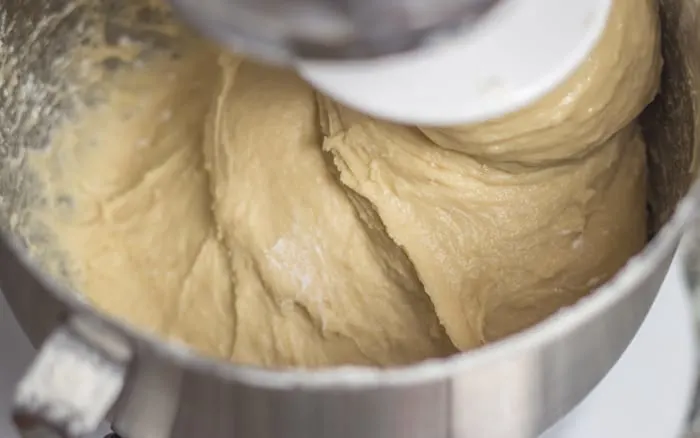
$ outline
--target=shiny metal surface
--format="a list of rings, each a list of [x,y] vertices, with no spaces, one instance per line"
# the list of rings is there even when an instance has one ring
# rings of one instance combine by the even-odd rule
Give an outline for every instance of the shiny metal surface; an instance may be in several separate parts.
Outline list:
[[[700,218],[695,218],[688,227],[684,237],[683,244],[680,249],[683,263],[682,266],[683,278],[690,293],[693,307],[692,309],[695,322],[696,339],[700,339]],[[693,403],[689,413],[688,422],[688,428],[685,434],[682,438],[700,438],[700,379],[695,383]]]
[[[118,345],[127,348],[130,357],[118,400],[108,413],[116,431],[125,438],[251,437],[333,438],[533,438],[570,410],[595,386],[621,355],[644,318],[659,289],[682,231],[700,210],[700,185],[688,191],[694,176],[697,82],[700,77],[700,27],[695,23],[699,9],[696,0],[662,0],[666,65],[661,96],[644,115],[650,162],[650,223],[655,235],[645,250],[610,282],[577,305],[520,334],[470,353],[398,369],[349,368],[315,372],[276,372],[212,361],[195,355],[188,350],[159,341],[95,311],[65,286],[42,274],[26,253],[27,240],[13,234],[13,227],[23,222],[25,208],[37,191],[31,176],[23,170],[23,150],[44,147],[50,135],[50,127],[70,112],[76,93],[89,100],[94,84],[82,83],[71,48],[82,43],[81,31],[99,25],[106,42],[116,44],[121,34],[142,39],[148,50],[169,50],[167,38],[150,32],[141,22],[170,19],[146,8],[136,14],[124,12],[123,2],[112,0],[58,2],[51,0],[6,0],[0,4],[0,212],[0,286],[20,324],[35,345],[43,344],[53,331],[74,323],[82,327],[73,340],[98,352]],[[44,412],[30,412],[51,426]],[[75,381],[76,388],[88,387],[90,382]]]
[[[223,43],[233,45],[238,49],[268,60],[283,62],[292,58],[337,59],[367,58],[410,50],[418,47],[436,33],[474,26],[482,16],[502,0],[433,0],[429,1],[399,0],[170,0],[184,18],[199,29]]]

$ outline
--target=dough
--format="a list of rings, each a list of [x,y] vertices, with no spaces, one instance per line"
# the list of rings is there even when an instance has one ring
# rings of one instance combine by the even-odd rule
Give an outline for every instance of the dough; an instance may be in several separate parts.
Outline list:
[[[547,166],[516,174],[500,171],[470,157],[436,147],[417,130],[380,123],[360,116],[354,117],[345,111],[329,112],[328,133],[323,148],[332,152],[344,183],[348,189],[372,202],[393,240],[403,247],[412,261],[446,331],[457,347],[466,350],[527,327],[564,305],[570,304],[612,276],[629,257],[643,247],[646,235],[645,199],[646,195],[645,150],[638,128],[634,124],[622,130],[586,159],[556,166]],[[324,108],[336,108],[324,100]]]
[[[320,147],[321,137],[313,90],[290,73],[223,57],[223,80],[215,110],[211,112],[204,151],[211,174],[214,214],[225,245],[230,249],[238,318],[233,358],[238,361],[268,365],[285,364],[314,366],[351,363],[385,365],[409,363],[429,357],[445,355],[455,351],[440,325],[411,264],[399,247],[386,236],[381,223],[369,209],[353,205],[326,164]]]
[[[36,207],[34,224],[50,234],[50,245],[36,246],[36,255],[51,268],[56,252],[67,270],[63,278],[101,309],[138,326],[218,358],[271,367],[318,367],[347,364],[383,366],[400,365],[468,350],[532,325],[562,306],[569,305],[611,277],[646,242],[646,171],[644,143],[634,119],[656,93],[661,63],[655,0],[615,0],[610,23],[596,50],[565,84],[527,109],[488,123],[447,128],[408,127],[368,118],[317,94],[293,74],[224,54],[182,31],[180,57],[152,58],[146,65],[122,70],[102,79],[109,84],[100,104],[87,108],[57,130],[51,148],[30,158],[32,168],[46,189],[45,204]]]
[[[198,66],[214,63],[217,55],[211,51],[193,49],[188,52],[188,62],[163,62],[150,65],[148,75],[128,74],[119,77],[119,86],[109,90],[100,108],[85,108],[77,122],[70,123],[58,131],[48,153],[33,156],[36,174],[43,178],[49,208],[37,212],[37,221],[52,231],[55,245],[67,261],[68,279],[98,307],[147,330],[193,345],[203,352],[220,357],[230,357],[236,330],[235,298],[226,249],[218,239],[208,196],[209,183],[201,151],[204,134],[202,128],[218,76],[213,68],[205,75]]]

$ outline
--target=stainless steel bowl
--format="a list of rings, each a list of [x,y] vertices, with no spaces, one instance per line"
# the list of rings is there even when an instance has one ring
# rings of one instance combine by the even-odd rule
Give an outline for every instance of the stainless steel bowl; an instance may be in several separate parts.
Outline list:
[[[0,223],[0,286],[19,322],[40,353],[17,389],[15,421],[23,433],[43,427],[60,431],[64,436],[79,437],[107,418],[124,438],[206,437],[393,438],[459,437],[522,438],[537,436],[585,397],[615,363],[636,332],[656,296],[682,232],[700,213],[700,185],[692,186],[700,85],[700,24],[697,19],[700,8],[697,0],[662,0],[665,66],[661,95],[643,116],[650,160],[650,190],[649,219],[653,236],[645,250],[613,279],[589,297],[524,332],[474,352],[397,369],[346,368],[312,372],[297,371],[277,372],[209,360],[150,336],[98,312],[72,292],[42,273],[26,254],[25,242],[11,231],[22,219],[36,187],[22,165],[25,150],[47,145],[51,127],[72,111],[72,102],[64,91],[70,87],[87,100],[93,85],[72,74],[81,60],[72,56],[72,48],[82,43],[84,30],[99,25],[106,40],[115,42],[124,32],[147,42],[148,50],[168,50],[168,38],[135,28],[143,20],[166,19],[150,13],[127,15],[120,0],[6,0],[0,3]]]

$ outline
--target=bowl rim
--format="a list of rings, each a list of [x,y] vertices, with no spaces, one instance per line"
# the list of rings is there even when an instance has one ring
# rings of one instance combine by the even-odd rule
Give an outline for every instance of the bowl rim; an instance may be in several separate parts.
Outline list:
[[[599,313],[621,301],[634,292],[654,271],[648,267],[658,265],[676,249],[682,233],[689,223],[700,215],[700,182],[695,182],[677,205],[673,214],[641,252],[634,256],[607,282],[573,305],[562,309],[537,324],[515,334],[471,351],[458,353],[446,358],[429,359],[409,365],[386,368],[363,366],[346,366],[318,369],[271,369],[258,366],[236,364],[225,360],[203,356],[184,344],[164,340],[156,335],[137,328],[94,307],[71,289],[42,272],[37,263],[21,248],[16,237],[0,231],[0,244],[9,248],[12,254],[45,291],[51,294],[73,312],[95,318],[108,329],[126,338],[134,349],[149,348],[153,354],[188,370],[205,374],[212,374],[222,379],[270,389],[300,388],[321,390],[350,388],[355,389],[414,385],[443,380],[476,368],[486,367],[506,357],[513,357],[519,353],[541,348],[550,341],[563,337],[594,319]]]

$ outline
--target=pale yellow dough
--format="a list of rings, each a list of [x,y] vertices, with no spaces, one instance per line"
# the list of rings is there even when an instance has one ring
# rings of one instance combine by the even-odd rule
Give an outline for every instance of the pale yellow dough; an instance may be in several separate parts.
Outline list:
[[[101,105],[86,110],[58,130],[49,151],[31,156],[32,167],[44,182],[48,207],[36,207],[35,223],[51,232],[51,250],[36,249],[50,267],[49,254],[57,250],[67,269],[66,279],[100,308],[145,329],[188,344],[206,354],[242,363],[268,366],[399,365],[468,350],[531,325],[562,306],[569,305],[611,277],[646,241],[646,168],[644,143],[634,119],[656,93],[661,65],[656,5],[654,0],[615,0],[609,25],[596,50],[566,83],[528,109],[484,124],[439,129],[407,127],[371,119],[320,96],[290,72],[262,66],[219,52],[183,32],[183,45],[179,59],[154,59],[143,67],[118,72],[106,79],[114,82]]]

